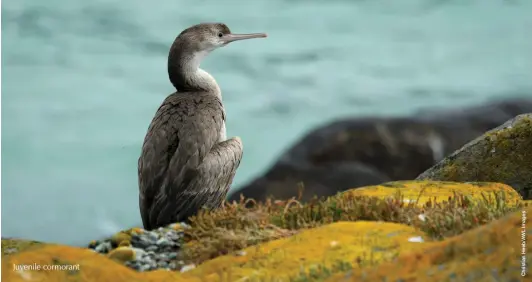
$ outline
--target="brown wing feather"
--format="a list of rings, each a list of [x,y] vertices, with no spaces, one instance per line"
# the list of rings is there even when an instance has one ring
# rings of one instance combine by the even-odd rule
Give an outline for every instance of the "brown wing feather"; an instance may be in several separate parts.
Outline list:
[[[178,221],[185,221],[191,216],[196,214],[201,208],[214,209],[220,207],[226,197],[234,176],[242,158],[242,144],[239,138],[233,138],[216,144],[204,159],[197,169],[193,170],[191,174],[186,176],[182,182],[171,184],[172,189],[165,193],[157,196],[156,204],[157,208],[152,209],[153,214],[150,214],[150,222],[158,226],[163,226]],[[164,197],[164,200],[159,201],[159,197]]]
[[[223,106],[218,98],[202,93],[174,93],[165,100],[158,110],[149,128],[145,138],[138,166],[139,186],[139,203],[143,224],[146,229],[151,229],[152,225],[149,214],[153,213],[155,196],[166,193],[172,193],[172,185],[167,185],[171,182],[180,184],[188,179],[217,141],[224,117]],[[164,197],[157,197],[157,201],[165,201]]]

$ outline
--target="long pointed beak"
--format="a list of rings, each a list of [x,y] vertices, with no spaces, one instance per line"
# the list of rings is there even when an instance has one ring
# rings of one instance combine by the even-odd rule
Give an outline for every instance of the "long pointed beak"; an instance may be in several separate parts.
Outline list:
[[[263,38],[267,37],[267,34],[263,33],[254,33],[250,34],[227,34],[222,37],[222,41],[223,40],[225,44],[227,44],[234,41],[249,39],[258,38]]]

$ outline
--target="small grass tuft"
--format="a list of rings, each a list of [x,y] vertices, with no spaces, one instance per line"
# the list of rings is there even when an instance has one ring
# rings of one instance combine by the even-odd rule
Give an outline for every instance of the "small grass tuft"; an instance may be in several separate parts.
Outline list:
[[[323,265],[317,265],[309,268],[309,270],[307,271],[302,270],[299,274],[294,277],[290,278],[290,282],[301,282],[318,281],[322,281],[327,278],[328,278],[334,274],[342,272],[346,272],[353,269],[352,264],[348,262],[341,261],[337,261],[330,267]]]

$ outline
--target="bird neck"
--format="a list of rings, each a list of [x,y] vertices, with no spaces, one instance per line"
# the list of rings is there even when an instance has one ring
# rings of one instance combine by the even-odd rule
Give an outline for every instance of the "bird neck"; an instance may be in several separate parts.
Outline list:
[[[169,78],[171,82],[177,90],[179,92],[189,92],[202,91],[215,93],[218,96],[222,95],[220,89],[215,79],[210,74],[199,67],[201,62],[211,51],[188,52],[179,44],[174,43],[170,52],[168,63],[168,68]]]

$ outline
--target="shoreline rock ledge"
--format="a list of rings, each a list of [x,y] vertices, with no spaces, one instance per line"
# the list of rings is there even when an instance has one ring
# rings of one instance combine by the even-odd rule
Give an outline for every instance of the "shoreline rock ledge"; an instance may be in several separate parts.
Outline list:
[[[254,207],[230,206],[215,212],[209,212],[191,221],[190,225],[172,224],[156,233],[138,228],[122,231],[101,242],[91,242],[89,248],[83,248],[17,239],[2,238],[2,281],[17,282],[39,281],[44,282],[78,281],[83,282],[215,282],[238,281],[318,282],[379,281],[519,281],[527,274],[526,262],[532,260],[532,244],[521,245],[521,240],[532,241],[532,225],[523,225],[523,214],[532,214],[532,207],[509,185],[497,183],[467,183],[432,181],[397,181],[350,190],[316,202],[299,205],[289,201],[285,204],[257,203]]]
[[[465,145],[417,177],[416,180],[430,180],[463,182],[480,181],[504,183],[512,187],[526,200],[532,199],[532,113],[520,115],[489,131]]]
[[[306,202],[314,196],[330,196],[344,190],[392,181],[407,180],[415,178],[466,144],[488,131],[521,114],[532,113],[532,98],[509,98],[503,100],[493,101],[470,107],[447,109],[425,109],[409,117],[358,117],[339,120],[316,128],[303,137],[284,153],[275,164],[262,175],[229,195],[229,201],[239,200],[242,193],[247,199],[264,200],[271,195],[276,199],[288,199],[299,195],[297,188],[301,182],[304,188],[301,199]],[[456,179],[472,179],[467,177],[459,177]],[[526,173],[524,166],[519,171]],[[499,176],[492,178],[505,179]]]

